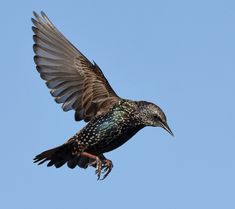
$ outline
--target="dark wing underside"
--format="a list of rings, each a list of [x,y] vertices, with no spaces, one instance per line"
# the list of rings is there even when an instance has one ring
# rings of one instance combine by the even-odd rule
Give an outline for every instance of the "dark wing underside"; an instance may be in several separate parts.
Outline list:
[[[41,16],[34,12],[35,19],[32,18],[33,25],[32,29],[34,33],[33,39],[35,43],[33,47],[35,53],[34,60],[36,64],[36,67],[42,79],[46,81],[46,84],[51,91],[50,92],[57,103],[63,103],[62,107],[64,111],[75,110],[75,118],[77,121],[81,120],[88,121],[95,116],[107,111],[111,107],[121,99],[115,93],[100,69],[97,64],[93,64],[60,33],[44,13],[42,11]]]

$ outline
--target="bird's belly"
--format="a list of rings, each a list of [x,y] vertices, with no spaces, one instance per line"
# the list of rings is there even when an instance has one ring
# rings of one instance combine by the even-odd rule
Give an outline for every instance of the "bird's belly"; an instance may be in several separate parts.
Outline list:
[[[93,152],[99,154],[111,151],[117,148],[122,145],[126,142],[140,130],[142,128],[136,128],[138,127],[130,129],[127,131],[125,131],[121,133],[113,132],[112,135],[108,135],[105,137],[98,143],[93,147],[92,148]]]

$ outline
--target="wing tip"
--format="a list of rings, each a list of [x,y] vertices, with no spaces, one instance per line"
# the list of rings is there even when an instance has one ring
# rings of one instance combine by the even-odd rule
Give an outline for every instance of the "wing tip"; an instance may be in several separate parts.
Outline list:
[[[41,16],[36,12],[34,10],[33,13],[34,18],[31,18],[31,19],[33,23],[35,22],[39,23],[37,22],[44,22],[45,20],[48,21],[49,20],[45,13],[42,11],[40,12]],[[36,19],[37,20],[34,19],[35,17]]]
[[[38,15],[36,11],[33,11],[34,18],[35,17],[39,16]]]
[[[36,54],[33,58],[36,65],[38,62],[39,56],[37,55]]]
[[[34,44],[33,45],[33,50],[36,55],[37,53],[38,47],[36,43]]]
[[[48,19],[48,18],[44,11],[41,11],[41,16],[46,19]]]

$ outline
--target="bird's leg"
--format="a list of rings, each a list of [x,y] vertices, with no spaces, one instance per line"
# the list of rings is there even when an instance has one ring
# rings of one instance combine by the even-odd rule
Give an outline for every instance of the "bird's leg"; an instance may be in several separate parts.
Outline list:
[[[113,165],[112,161],[105,158],[103,159],[101,159],[102,164],[102,168],[101,168],[103,176],[104,177],[100,178],[100,180],[104,180],[109,174],[111,171],[113,167]],[[97,163],[96,161],[92,161],[89,165],[95,167],[96,167],[96,163]]]
[[[102,155],[98,156],[91,154],[87,152],[83,152],[79,155],[82,155],[91,159],[92,159],[92,163],[91,161],[88,165],[96,168],[96,173],[98,177],[98,180],[103,180],[108,176],[111,171],[113,167],[113,165],[112,161],[107,159]],[[101,173],[104,174],[102,178],[99,177],[101,177]]]
[[[113,167],[113,164],[111,160],[105,159],[102,161],[102,170],[103,168],[105,169],[101,172],[105,175],[99,180],[104,180],[109,174],[111,171]]]
[[[97,156],[96,161],[96,168],[95,175],[96,173],[98,177],[97,180],[101,180],[100,179],[102,168],[102,162]]]
[[[102,162],[98,156],[85,152],[81,152],[83,153],[79,154],[89,158],[94,159],[94,161],[89,164],[89,165],[93,166],[92,165],[96,167],[96,171],[95,173],[97,174],[98,178],[97,180],[101,179],[100,178],[101,173],[102,169]]]

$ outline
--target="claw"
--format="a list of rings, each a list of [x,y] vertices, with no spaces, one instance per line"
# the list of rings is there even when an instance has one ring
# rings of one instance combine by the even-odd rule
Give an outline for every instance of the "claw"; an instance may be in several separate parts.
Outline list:
[[[104,174],[102,178],[99,180],[104,180],[109,174],[111,171],[113,167],[112,161],[106,159],[102,161],[102,169],[104,169],[102,172],[102,174]]]
[[[100,179],[102,168],[102,161],[97,157],[95,161],[96,165],[96,169],[95,173],[97,176],[98,177],[97,180],[101,180]]]
[[[93,155],[94,156],[90,157],[91,155],[92,154],[86,153],[86,156],[89,155],[88,157],[92,158],[94,160],[86,165],[91,166],[92,166],[96,168],[95,173],[97,176],[97,180],[103,180],[108,176],[111,171],[113,167],[112,161],[107,159],[106,158],[101,160],[99,157]],[[102,173],[102,178],[101,176]]]

